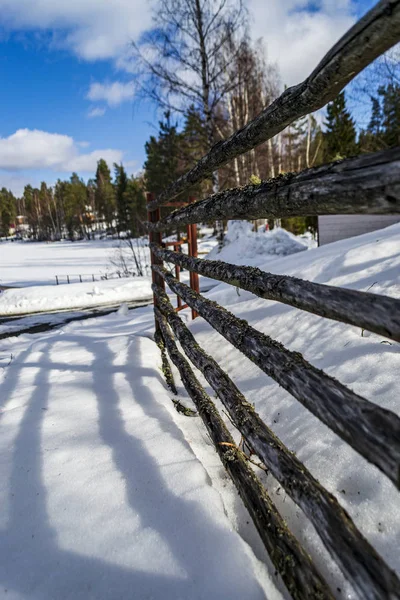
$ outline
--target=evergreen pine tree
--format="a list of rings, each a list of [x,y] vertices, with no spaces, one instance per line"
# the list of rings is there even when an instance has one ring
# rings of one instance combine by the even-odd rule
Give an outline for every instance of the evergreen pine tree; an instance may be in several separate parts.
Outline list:
[[[97,167],[95,179],[96,186],[95,197],[96,207],[99,213],[103,218],[107,226],[111,229],[115,215],[115,193],[113,185],[111,181],[111,175],[109,167],[104,159],[100,159],[97,164]]]
[[[208,145],[207,136],[204,124],[204,120],[198,110],[194,106],[190,106],[186,113],[182,132],[179,142],[179,170],[183,172],[187,172],[207,153]],[[187,195],[197,197],[206,193],[211,193],[210,181],[206,180],[187,191]]]
[[[127,196],[128,178],[125,170],[122,164],[119,165],[114,162],[114,181],[117,216],[117,224],[118,234],[122,231],[128,231],[129,227],[129,207],[127,201]]]
[[[147,212],[143,181],[139,178],[131,176],[127,182],[127,188],[125,194],[125,201],[127,209],[127,229],[132,237],[136,237],[145,233],[141,225],[146,219]]]
[[[15,219],[16,213],[16,205],[15,198],[11,192],[5,188],[0,189],[0,237],[7,237],[9,234],[10,228],[13,224]]]
[[[346,101],[344,92],[341,92],[332,102],[328,104],[327,113],[326,130],[324,134],[325,152],[325,160],[328,161],[348,157],[357,154],[356,131],[354,121],[346,107]]]
[[[400,85],[395,83],[391,83],[386,86],[379,89],[379,93],[382,98],[383,105],[382,110],[383,115],[382,132],[382,137],[386,147],[393,147],[400,144]]]
[[[158,138],[151,136],[150,140],[146,142],[145,147],[147,158],[145,164],[145,178],[147,190],[157,195],[177,178],[180,173],[179,163],[181,135],[177,131],[177,125],[171,124],[170,111],[165,112],[165,120],[159,123],[160,128]]]
[[[368,132],[375,136],[379,136],[381,132],[382,124],[382,110],[378,98],[372,96],[371,99],[372,106],[371,117],[368,127]]]
[[[80,179],[76,173],[73,173],[69,182],[65,182],[63,190],[64,194],[64,217],[68,235],[71,240],[75,239],[76,232],[79,237],[89,237],[88,228],[89,222],[86,208],[87,202],[87,189],[85,183]]]
[[[371,112],[371,118],[367,129],[360,132],[359,141],[359,147],[361,152],[374,152],[380,150],[384,147],[384,143],[382,139],[382,109],[378,98],[371,96],[372,109]]]

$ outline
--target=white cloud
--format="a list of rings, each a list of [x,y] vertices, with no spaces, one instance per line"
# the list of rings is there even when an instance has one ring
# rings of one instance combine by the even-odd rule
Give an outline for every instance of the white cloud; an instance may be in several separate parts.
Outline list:
[[[7,30],[23,30],[52,31],[52,44],[55,40],[84,60],[114,59],[118,67],[130,71],[133,65],[128,61],[130,41],[138,39],[141,33],[151,26],[151,0],[69,0],[65,2],[54,0],[0,0],[0,12],[2,24]],[[251,28],[254,37],[264,37],[270,60],[279,63],[283,81],[290,85],[297,83],[307,75],[333,43],[337,40],[354,21],[352,0],[315,0],[311,2],[304,0],[248,0],[252,16]]]
[[[0,11],[2,22],[9,30],[32,30],[53,31],[57,32],[58,43],[70,48],[76,55],[87,60],[91,60],[117,58],[125,51],[128,44],[137,38],[143,30],[151,25],[151,20],[149,3],[141,0],[75,0],[64,2],[55,0],[0,0]]]
[[[96,82],[91,84],[86,97],[92,101],[105,101],[110,107],[114,107],[129,99],[133,99],[134,91],[132,82],[124,83],[116,81],[111,83],[100,83]]]
[[[6,138],[0,138],[0,168],[7,169],[21,169],[58,168],[61,164],[65,164],[70,158],[74,156],[76,149],[73,139],[66,135],[55,134],[37,130],[19,129],[13,134]]]
[[[98,108],[93,108],[89,110],[87,114],[88,118],[92,118],[101,117],[105,114],[106,110],[107,109],[103,108],[97,107]]]
[[[80,153],[79,148],[81,144],[74,141],[71,136],[47,132],[38,130],[21,129],[6,138],[0,138],[0,169],[9,170],[30,170],[47,169],[55,171],[63,171],[94,172],[99,158],[104,158],[110,165],[114,162],[122,162],[123,154],[120,150],[114,149],[95,150],[89,153]]]
[[[303,0],[249,0],[250,8],[253,16],[251,26],[254,38],[263,38],[266,47],[268,60],[278,64],[283,83],[290,86],[299,83],[309,75],[332,45],[349,29],[356,20],[353,14],[353,6],[350,0],[319,0],[313,3],[315,10],[305,10],[311,4]]]
[[[100,158],[104,159],[110,167],[111,167],[114,162],[119,163],[122,161],[123,154],[121,151],[112,149],[106,149],[104,150],[96,150],[90,153],[73,157],[66,164],[63,169],[64,170],[74,172],[94,172],[96,169],[97,163]]]

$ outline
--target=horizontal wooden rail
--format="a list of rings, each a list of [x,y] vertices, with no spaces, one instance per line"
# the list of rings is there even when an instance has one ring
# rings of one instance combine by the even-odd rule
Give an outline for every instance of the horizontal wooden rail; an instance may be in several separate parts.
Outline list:
[[[297,399],[311,412],[371,463],[378,467],[400,489],[400,418],[395,414],[372,403],[353,392],[335,379],[307,362],[300,353],[289,351],[283,345],[249,326],[247,322],[236,317],[225,309],[195,292],[177,280],[164,268],[157,265],[152,268],[164,278],[170,289],[182,297],[187,304],[209,322],[211,326]]]
[[[160,310],[156,307],[155,312],[165,344],[171,359],[179,371],[181,378],[203,421],[219,455],[253,520],[274,566],[295,600],[333,600],[333,596],[308,555],[302,548],[297,540],[289,530],[261,483],[249,466],[245,456],[237,447],[211,399],[200,385],[186,359],[178,350],[165,318]],[[161,289],[154,286],[157,292]]]
[[[310,282],[293,277],[265,272],[257,268],[235,265],[223,262],[196,258],[162,248],[155,244],[151,244],[151,249],[158,258],[175,264],[215,280],[221,281],[250,292],[262,298],[278,301],[320,316],[356,326],[394,340],[400,342],[400,300],[375,294]]]
[[[392,149],[332,163],[303,171],[301,173],[282,176],[261,183],[223,191],[175,211],[156,223],[145,223],[148,231],[164,231],[184,225],[223,219],[241,219],[280,218],[292,216],[343,214],[400,214],[400,146]]]
[[[396,577],[357,529],[349,516],[334,497],[318,482],[301,462],[285,446],[266,425],[233,382],[213,358],[208,355],[197,343],[193,335],[175,312],[165,292],[154,284],[153,289],[158,301],[158,310],[165,315],[183,349],[193,364],[198,368],[215,391],[228,411],[233,423],[237,427],[253,450],[293,500],[309,518],[331,555],[335,557],[344,572],[350,579],[360,597],[367,598],[388,598],[393,593],[397,599],[400,583]]]
[[[276,100],[243,128],[224,141],[218,143],[187,173],[179,178],[149,205],[151,211],[192,186],[210,176],[212,172],[224,165],[234,158],[248,151],[271,138],[297,119],[321,108],[336,97],[354,77],[375,59],[400,41],[400,0],[381,0],[335,44],[305,81],[288,89]]]

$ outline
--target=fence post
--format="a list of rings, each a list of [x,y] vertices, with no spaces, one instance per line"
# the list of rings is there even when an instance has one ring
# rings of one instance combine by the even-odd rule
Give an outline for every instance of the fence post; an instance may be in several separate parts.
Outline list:
[[[178,281],[180,281],[180,267],[177,263],[175,266],[175,276]],[[178,294],[177,297],[177,308],[180,308],[182,305],[182,301],[180,296]],[[174,251],[179,251],[180,246],[178,245],[180,244],[177,244],[173,246]],[[179,238],[179,232],[177,237]]]
[[[197,237],[197,224],[190,224],[187,226],[188,238],[188,252],[189,256],[197,258],[198,254]],[[189,271],[190,281],[190,285],[191,289],[199,293],[199,278],[198,274],[192,271]],[[192,317],[193,321],[198,316],[198,312],[192,308]],[[195,198],[189,196],[189,204],[195,201]]]
[[[80,281],[82,284],[82,277],[83,276],[79,275]]]
[[[152,270],[152,282],[160,287],[165,291],[165,283],[163,278]],[[154,242],[161,246],[162,240],[162,236],[161,232],[149,232],[149,243]],[[160,219],[160,208],[156,208],[156,209],[152,211],[148,211],[148,222],[158,222]],[[151,266],[158,264],[162,266],[163,265],[163,261],[154,255],[155,254],[150,250]],[[155,198],[154,194],[150,192],[146,192],[146,199],[148,204],[156,199]],[[157,319],[155,319],[155,327],[157,332],[159,329],[159,325]],[[156,307],[157,304],[157,300],[155,295],[153,293],[153,302]]]
[[[55,276],[56,280],[56,285],[59,285],[58,276],[57,275]]]
[[[69,285],[70,282],[69,275],[67,275],[67,282]]]

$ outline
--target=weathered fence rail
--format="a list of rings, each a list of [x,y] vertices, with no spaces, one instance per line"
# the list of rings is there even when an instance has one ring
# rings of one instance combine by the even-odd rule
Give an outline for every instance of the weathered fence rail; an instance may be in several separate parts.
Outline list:
[[[199,161],[193,169],[181,177],[148,206],[150,210],[168,202],[177,195],[210,176],[213,171],[226,164],[231,160],[273,137],[295,120],[321,108],[330,101],[359,73],[375,59],[398,42],[400,38],[400,0],[382,0],[349,30],[325,56],[316,68],[304,82],[288,89],[259,115],[252,121],[225,141],[217,143],[207,155]]]
[[[149,231],[165,231],[192,223],[208,222],[215,219],[249,219],[338,214],[400,214],[400,187],[399,182],[400,160],[400,148],[395,148],[390,150],[349,159],[310,169],[297,174],[289,174],[254,185],[223,191],[175,211],[163,219],[148,226]]]
[[[180,374],[182,380],[199,413],[202,418],[220,457],[225,467],[229,473],[250,513],[274,565],[294,598],[306,598],[321,600],[333,598],[326,583],[318,573],[309,557],[289,530],[272,501],[249,465],[244,454],[238,448],[210,398],[199,383],[185,358],[178,350],[164,315],[172,314],[180,321],[168,299],[161,289],[154,286],[154,292],[164,301],[164,306],[154,310],[169,354]]]
[[[227,409],[234,424],[248,442],[252,449],[291,497],[311,520],[324,543],[340,565],[343,570],[352,580],[353,584],[362,597],[387,598],[399,591],[397,578],[356,528],[351,519],[331,493],[326,491],[306,468],[284,445],[265,424],[221,367],[196,344],[195,338],[174,311],[164,291],[154,284],[153,286],[158,302],[158,308],[166,317],[182,347],[191,361],[203,374]]]
[[[194,309],[217,331],[268,375],[274,379],[317,417],[368,460],[379,468],[400,488],[399,468],[400,464],[400,418],[388,410],[383,409],[359,396],[333,378],[309,363],[298,353],[287,350],[283,345],[251,327],[247,322],[236,317],[218,304],[207,299],[177,280],[164,268],[157,266],[154,270],[165,279],[170,289],[180,295],[190,307]]]
[[[400,343],[400,300],[375,294],[310,282],[294,277],[269,273],[256,268],[245,267],[218,261],[201,259],[170,251],[155,244],[151,244],[151,249],[157,257],[165,261],[180,266],[212,279],[227,283],[238,288],[248,291],[262,298],[278,301],[320,316],[356,326],[396,341]]]
[[[400,599],[400,581],[358,529],[334,496],[326,490],[263,421],[219,364],[198,345],[192,333],[176,313],[190,306],[193,318],[200,315],[229,342],[278,383],[363,457],[383,472],[400,489],[400,417],[354,393],[335,379],[307,362],[301,354],[291,351],[199,293],[199,274],[251,292],[259,297],[284,303],[320,316],[365,329],[400,342],[400,300],[374,294],[313,283],[296,278],[264,272],[258,269],[197,258],[196,222],[236,218],[257,219],[300,215],[349,214],[400,214],[400,148],[345,160],[238,189],[224,191],[199,201],[183,205],[173,201],[174,197],[207,177],[215,170],[275,135],[294,120],[325,105],[361,70],[400,39],[400,0],[382,0],[339,41],[304,82],[288,90],[244,128],[218,144],[190,171],[157,197],[148,194],[149,221],[146,226],[150,234],[157,341],[162,351],[164,370],[172,390],[176,391],[165,348],[175,366],[207,429],[221,459],[237,488],[256,526],[273,563],[294,599],[329,598],[333,596],[311,560],[288,529],[241,449],[237,447],[211,399],[199,383],[187,361],[176,345],[173,332],[190,362],[199,370],[225,406],[232,424],[240,433],[248,446],[310,520],[325,546],[353,587],[358,597],[370,600]],[[187,225],[189,256],[177,251],[183,246],[179,241],[163,243],[162,232],[175,230]],[[178,296],[178,307],[173,308],[165,291],[165,284]],[[178,281],[182,267],[190,271],[190,287]],[[177,207],[171,214],[162,218],[162,205]],[[175,276],[163,266],[165,262],[175,265]]]

